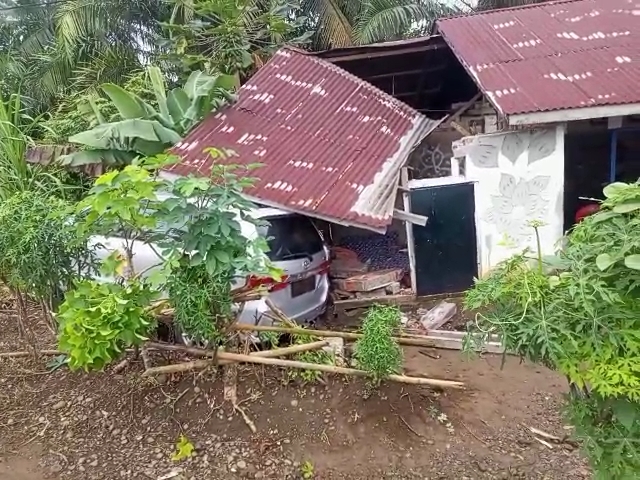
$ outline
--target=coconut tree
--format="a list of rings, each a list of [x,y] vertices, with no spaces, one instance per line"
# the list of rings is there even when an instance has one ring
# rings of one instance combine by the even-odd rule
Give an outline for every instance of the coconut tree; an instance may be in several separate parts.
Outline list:
[[[335,48],[401,39],[418,34],[428,33],[434,20],[442,16],[459,12],[459,8],[454,6],[454,2],[449,2],[442,0],[302,0],[301,10],[309,19],[309,23],[315,32],[313,43],[315,49]]]
[[[140,69],[151,52],[161,33],[159,21],[168,18],[172,7],[162,0],[39,0],[0,0],[0,31],[4,32],[0,41],[0,49],[9,57],[0,62],[0,77],[4,77],[5,72],[23,72],[19,79],[22,91],[28,93],[42,109],[50,106],[54,98],[66,94],[71,90],[85,90],[94,88],[107,81],[119,83],[133,71]]]

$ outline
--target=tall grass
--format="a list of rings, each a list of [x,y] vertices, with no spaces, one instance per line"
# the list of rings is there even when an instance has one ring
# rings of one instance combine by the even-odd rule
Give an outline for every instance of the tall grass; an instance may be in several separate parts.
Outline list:
[[[23,107],[21,94],[12,94],[7,98],[0,98],[0,201],[5,201],[16,193],[25,191],[40,192],[48,195],[55,193],[59,189],[59,194],[64,194],[64,187],[55,175],[53,175],[41,165],[32,165],[27,162],[26,157],[28,148],[34,144],[32,135],[36,134],[41,126],[42,117],[30,117]]]

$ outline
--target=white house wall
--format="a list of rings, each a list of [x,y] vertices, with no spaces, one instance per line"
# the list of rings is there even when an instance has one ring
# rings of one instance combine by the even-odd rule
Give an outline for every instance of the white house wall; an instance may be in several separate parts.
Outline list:
[[[539,233],[543,254],[552,254],[563,236],[564,133],[563,126],[550,128],[468,137],[454,144],[454,156],[465,156],[466,178],[475,182],[476,219],[479,255],[479,274],[483,275],[500,262],[527,248],[537,251],[534,230],[531,225],[534,220],[540,223]]]

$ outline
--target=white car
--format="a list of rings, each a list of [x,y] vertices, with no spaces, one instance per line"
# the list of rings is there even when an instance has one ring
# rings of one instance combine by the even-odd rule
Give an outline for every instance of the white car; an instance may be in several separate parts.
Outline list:
[[[251,276],[235,279],[231,288],[238,288],[248,284],[255,286],[262,285],[268,289],[268,298],[286,315],[293,320],[303,323],[312,321],[325,312],[329,290],[329,251],[316,227],[308,217],[273,208],[258,208],[250,213],[252,217],[266,221],[268,226],[257,226],[252,223],[238,219],[243,233],[249,240],[261,236],[267,239],[269,250],[266,255],[276,267],[285,272],[279,283],[270,278]],[[148,275],[160,261],[152,248],[159,249],[139,241],[134,243],[133,254],[134,271]],[[270,311],[264,299],[245,302],[237,320],[242,323],[268,325],[272,324],[272,319],[263,314]],[[124,251],[124,239],[117,237],[93,236],[91,242],[100,261],[106,258],[112,251]],[[106,278],[100,279],[104,281],[110,281]]]

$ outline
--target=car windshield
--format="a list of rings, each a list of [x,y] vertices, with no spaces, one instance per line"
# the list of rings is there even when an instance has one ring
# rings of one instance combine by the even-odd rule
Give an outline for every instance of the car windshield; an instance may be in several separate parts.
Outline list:
[[[268,257],[272,261],[281,261],[307,257],[319,253],[323,248],[323,242],[317,230],[309,218],[301,215],[289,215],[285,216],[271,217],[263,218],[269,224],[258,227],[259,235],[266,237],[269,247]]]

